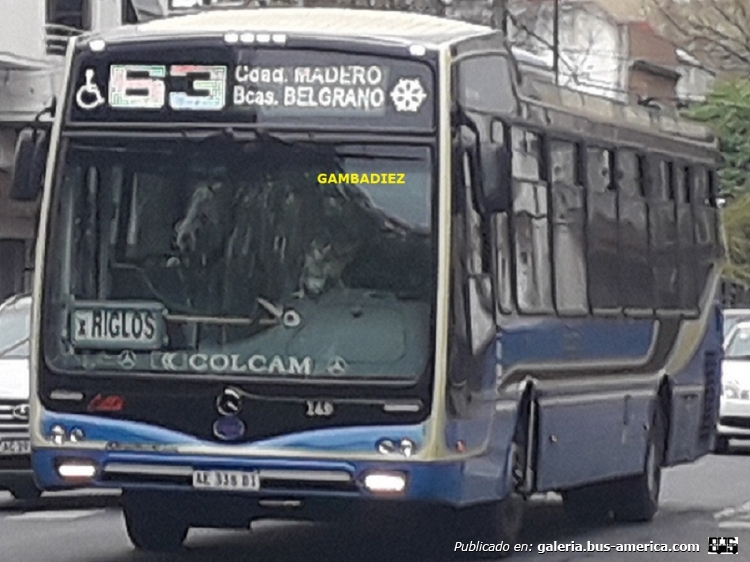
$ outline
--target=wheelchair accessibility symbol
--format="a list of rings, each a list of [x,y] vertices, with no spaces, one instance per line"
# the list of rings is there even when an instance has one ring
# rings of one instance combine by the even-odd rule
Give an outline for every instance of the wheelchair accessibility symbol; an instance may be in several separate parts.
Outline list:
[[[94,81],[94,77],[95,73],[94,69],[87,69],[85,72],[85,84],[80,87],[76,94],[76,103],[81,109],[88,110],[94,109],[105,103],[105,100],[98,86]]]

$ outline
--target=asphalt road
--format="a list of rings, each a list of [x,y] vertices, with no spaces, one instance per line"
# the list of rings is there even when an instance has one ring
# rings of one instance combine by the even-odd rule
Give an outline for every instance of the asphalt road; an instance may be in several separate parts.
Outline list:
[[[362,535],[352,536],[324,526],[262,521],[254,524],[251,532],[195,529],[190,532],[183,551],[173,555],[153,555],[134,551],[126,535],[117,497],[49,494],[40,500],[27,503],[13,502],[7,494],[0,492],[0,560],[18,562],[142,562],[157,561],[180,562],[247,562],[252,560],[295,562],[335,561],[340,562],[421,562],[453,559],[450,552],[440,552],[430,549],[431,537],[403,538],[382,535],[377,528],[363,529]],[[516,554],[513,560],[554,562],[597,561],[627,562],[652,561],[704,562],[713,558],[708,552],[708,538],[715,536],[739,537],[740,555],[729,559],[746,560],[750,551],[750,449],[725,456],[709,456],[692,465],[669,469],[664,473],[661,508],[653,523],[632,525],[608,524],[591,529],[567,518],[558,499],[553,496],[533,499],[527,511],[526,526],[519,545],[528,545],[529,552]],[[617,544],[639,545],[658,544],[698,544],[701,552],[615,552]],[[556,543],[572,548],[579,544],[586,548],[588,543],[612,546],[607,554],[565,551],[541,552]]]

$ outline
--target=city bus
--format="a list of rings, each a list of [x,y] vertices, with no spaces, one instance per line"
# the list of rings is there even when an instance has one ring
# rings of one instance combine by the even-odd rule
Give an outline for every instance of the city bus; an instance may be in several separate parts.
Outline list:
[[[67,50],[65,83],[51,126],[21,133],[12,188],[16,199],[42,198],[33,301],[30,422],[34,476],[42,489],[120,488],[128,537],[141,550],[179,549],[190,527],[245,527],[259,518],[298,519],[370,526],[376,521],[403,521],[403,531],[422,521],[439,538],[483,543],[480,554],[512,552],[527,498],[537,493],[559,492],[569,512],[585,518],[649,521],[657,511],[661,468],[696,460],[713,447],[719,398],[721,326],[717,294],[724,249],[716,196],[717,144],[706,130],[658,112],[595,98],[523,76],[498,30],[428,15],[366,10],[285,8],[206,11],[74,39]]]

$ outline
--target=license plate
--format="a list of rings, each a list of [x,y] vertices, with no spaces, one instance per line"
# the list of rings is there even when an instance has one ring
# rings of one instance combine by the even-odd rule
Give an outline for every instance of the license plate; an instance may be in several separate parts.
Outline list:
[[[193,488],[222,490],[258,491],[260,487],[259,475],[255,472],[208,470],[210,471],[197,470],[193,472]]]
[[[30,454],[31,451],[30,440],[26,439],[5,439],[0,441],[0,455],[21,455]]]

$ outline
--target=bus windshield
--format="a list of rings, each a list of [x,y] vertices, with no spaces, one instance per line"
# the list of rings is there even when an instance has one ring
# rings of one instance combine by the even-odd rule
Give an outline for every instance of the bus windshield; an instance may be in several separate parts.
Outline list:
[[[221,135],[205,141],[124,139],[70,140],[65,151],[54,225],[60,268],[54,268],[57,321],[59,332],[46,339],[50,363],[66,370],[107,368],[212,375],[416,379],[427,367],[435,276],[432,155],[429,147],[285,142],[266,135],[244,142]]]

